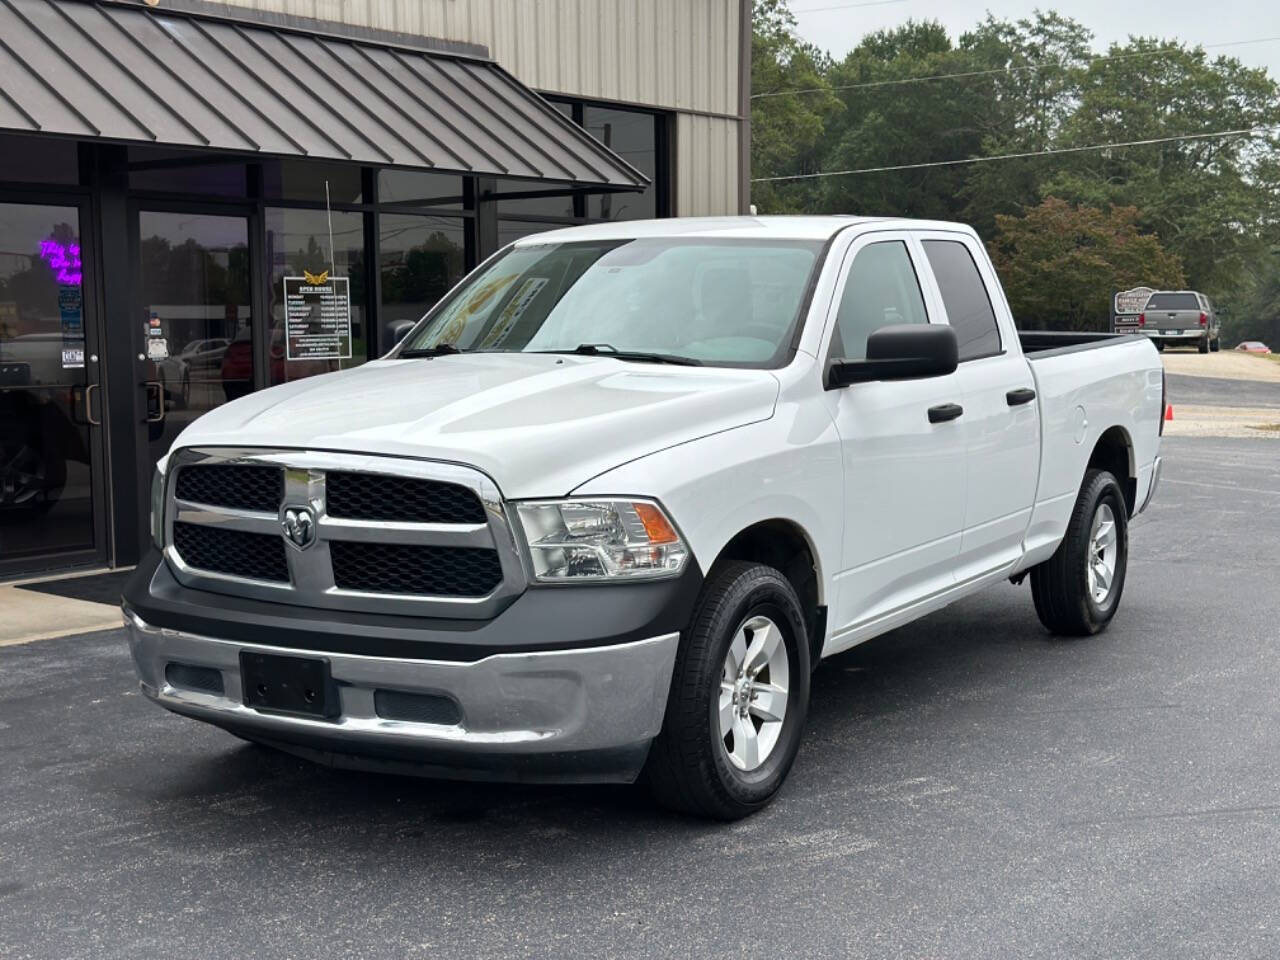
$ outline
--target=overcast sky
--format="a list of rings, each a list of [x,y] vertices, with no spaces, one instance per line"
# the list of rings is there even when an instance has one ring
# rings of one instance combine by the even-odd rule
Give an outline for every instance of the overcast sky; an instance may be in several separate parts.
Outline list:
[[[897,26],[909,19],[933,19],[942,22],[954,39],[982,19],[988,10],[998,18],[1016,19],[1028,16],[1037,8],[1053,9],[1082,23],[1093,32],[1095,49],[1102,51],[1113,41],[1123,41],[1132,33],[1174,38],[1187,43],[1209,44],[1280,36],[1280,0],[1072,0],[1050,3],[1027,0],[907,0],[870,6],[847,6],[864,0],[790,0],[800,36],[840,59],[868,32]],[[1280,39],[1267,42],[1216,49],[1207,47],[1209,55],[1228,54],[1251,66],[1267,66],[1273,78],[1280,79]]]

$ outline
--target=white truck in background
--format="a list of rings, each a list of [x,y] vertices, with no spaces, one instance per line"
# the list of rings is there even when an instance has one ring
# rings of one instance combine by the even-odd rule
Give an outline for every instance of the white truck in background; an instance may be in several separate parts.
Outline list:
[[[1160,359],[1145,336],[1019,334],[986,252],[971,229],[947,223],[819,217],[666,220],[576,227],[519,240],[475,269],[381,361],[251,394],[208,413],[185,430],[158,469],[153,494],[153,550],[126,588],[123,608],[143,692],[170,710],[327,763],[448,776],[579,781],[645,779],[664,804],[726,820],[760,809],[778,792],[799,750],[815,663],[990,585],[1028,575],[1038,617],[1057,635],[1095,634],[1115,616],[1125,583],[1129,520],[1148,505],[1159,479],[1164,384]]]

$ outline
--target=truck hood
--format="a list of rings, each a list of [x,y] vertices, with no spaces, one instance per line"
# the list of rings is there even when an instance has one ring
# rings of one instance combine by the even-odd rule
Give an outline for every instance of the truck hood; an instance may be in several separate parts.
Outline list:
[[[598,357],[511,353],[450,355],[429,359],[375,361],[348,371],[317,376],[255,393],[217,408],[195,421],[177,439],[173,447],[212,446],[302,448],[445,460],[474,466],[489,474],[509,498],[560,496],[608,469],[672,446],[771,417],[780,386],[769,371],[652,365]]]

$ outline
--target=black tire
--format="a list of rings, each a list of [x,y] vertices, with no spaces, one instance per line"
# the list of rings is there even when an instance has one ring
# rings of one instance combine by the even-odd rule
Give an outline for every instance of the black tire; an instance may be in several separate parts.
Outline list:
[[[1209,352],[1210,348],[1210,342],[1207,336],[1198,341],[1198,349],[1201,354],[1205,354]]]
[[[1163,341],[1158,339],[1153,339],[1152,342],[1154,343],[1156,348],[1159,353],[1164,353],[1165,345]]]
[[[1210,343],[1210,352],[1220,352],[1220,338],[1214,338]]]
[[[1106,628],[1118,609],[1125,581],[1128,551],[1127,526],[1128,515],[1123,492],[1116,478],[1109,471],[1090,469],[1086,473],[1063,540],[1054,555],[1031,570],[1031,586],[1036,612],[1043,625],[1053,633],[1066,636],[1086,636],[1095,634]],[[1104,503],[1110,508],[1115,522],[1115,568],[1110,590],[1101,605],[1096,601],[1089,587],[1086,560],[1091,544],[1092,528],[1095,516]]]
[[[734,562],[714,571],[705,583],[689,627],[684,633],[677,656],[662,729],[651,748],[643,775],[658,803],[677,811],[724,820],[737,820],[767,806],[778,792],[797,755],[807,711],[811,669],[805,612],[790,582],[776,569],[760,564]],[[722,667],[736,633],[749,618],[765,614],[779,627],[789,660],[789,686],[787,707],[775,746],[759,768],[748,773],[733,767],[719,732],[718,708]]]

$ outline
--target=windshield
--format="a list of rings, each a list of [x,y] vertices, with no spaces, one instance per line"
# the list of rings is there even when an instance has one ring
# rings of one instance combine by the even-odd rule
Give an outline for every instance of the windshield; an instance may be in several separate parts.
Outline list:
[[[758,367],[777,366],[789,351],[792,333],[821,249],[819,241],[654,238],[625,240],[531,243],[514,246],[469,279],[410,333],[397,357],[430,352],[446,345],[464,352],[599,352],[674,358],[713,365]]]

